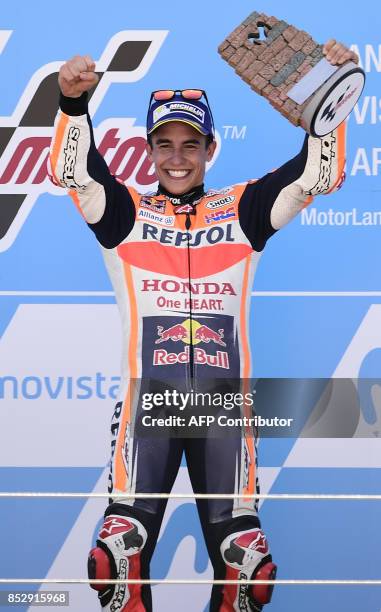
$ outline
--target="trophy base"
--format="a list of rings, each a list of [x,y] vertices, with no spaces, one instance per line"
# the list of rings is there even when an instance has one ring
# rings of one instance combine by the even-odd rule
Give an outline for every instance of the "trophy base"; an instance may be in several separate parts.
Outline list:
[[[323,137],[330,132],[338,127],[348,116],[357,102],[362,92],[365,82],[365,75],[363,70],[353,62],[348,62],[337,69],[327,81],[313,94],[303,110],[300,120],[301,127],[314,137]]]

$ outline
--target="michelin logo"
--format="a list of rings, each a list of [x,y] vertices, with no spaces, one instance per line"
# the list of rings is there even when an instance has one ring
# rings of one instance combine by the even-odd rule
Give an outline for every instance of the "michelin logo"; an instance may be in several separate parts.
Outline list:
[[[180,112],[194,116],[195,116],[204,124],[205,112],[201,109],[192,104],[179,102],[173,102],[171,103],[162,105],[155,109],[153,113],[153,123],[155,123],[161,119],[165,116],[173,112]]]

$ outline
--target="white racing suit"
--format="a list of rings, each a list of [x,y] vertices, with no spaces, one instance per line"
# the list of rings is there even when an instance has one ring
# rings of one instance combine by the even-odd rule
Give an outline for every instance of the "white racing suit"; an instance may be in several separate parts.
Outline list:
[[[52,181],[68,189],[77,207],[100,244],[115,292],[122,319],[123,339],[123,368],[120,395],[112,420],[112,453],[110,477],[110,498],[115,493],[170,493],[184,452],[194,492],[251,495],[258,491],[255,441],[253,431],[245,430],[227,440],[216,437],[185,439],[168,435],[154,439],[138,435],[132,416],[135,394],[132,381],[156,381],[151,388],[163,388],[168,380],[177,380],[182,389],[194,389],[203,381],[231,378],[249,380],[251,373],[251,358],[249,338],[249,310],[253,278],[259,258],[268,238],[292,219],[319,194],[327,194],[339,187],[344,177],[345,151],[345,124],[322,139],[306,137],[301,152],[278,169],[261,178],[215,190],[204,190],[202,185],[181,197],[173,197],[162,189],[153,195],[141,194],[111,175],[105,162],[96,149],[84,95],[78,99],[62,98],[51,153]],[[251,498],[196,501],[208,550],[216,579],[261,576],[266,579],[275,574],[266,539],[260,527],[255,500]],[[103,528],[98,541],[103,557],[97,564],[96,553],[92,557],[91,577],[108,574],[105,552],[113,563],[123,557],[124,572],[133,567],[142,578],[149,578],[149,564],[158,535],[166,500],[131,498],[111,502],[105,517],[124,517],[141,543],[135,547],[120,540],[118,551]],[[260,609],[270,594],[236,586],[213,587],[210,610],[224,612]],[[150,588],[130,586],[122,592],[116,588],[99,593],[104,610],[140,611],[152,609]],[[112,575],[119,575],[116,564]]]

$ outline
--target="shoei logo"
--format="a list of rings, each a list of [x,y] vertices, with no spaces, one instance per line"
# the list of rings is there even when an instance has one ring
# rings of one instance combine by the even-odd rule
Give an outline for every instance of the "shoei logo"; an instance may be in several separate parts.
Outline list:
[[[209,201],[206,205],[206,207],[213,210],[219,208],[220,208],[235,201],[235,196],[227,196],[215,200]],[[210,194],[208,191],[207,195],[213,195],[215,194]]]
[[[52,62],[41,67],[32,76],[20,98],[12,115],[0,117],[0,204],[1,208],[0,223],[0,252],[8,249],[12,244],[40,194],[47,192],[57,195],[64,195],[65,191],[53,186],[48,179],[47,162],[58,98],[57,74],[62,62]],[[89,109],[92,116],[101,104],[111,84],[116,83],[133,83],[143,78],[151,67],[167,35],[167,30],[130,30],[117,33],[108,42],[96,65],[100,80],[90,99]],[[135,187],[151,185],[156,182],[156,176],[145,152],[145,127],[134,127],[134,118],[128,119],[113,118],[103,122],[95,128],[95,140],[112,173]],[[77,151],[77,134],[72,132],[66,153],[65,172],[70,175],[72,163]],[[0,32],[0,39],[4,38],[3,48],[9,38],[9,32]]]

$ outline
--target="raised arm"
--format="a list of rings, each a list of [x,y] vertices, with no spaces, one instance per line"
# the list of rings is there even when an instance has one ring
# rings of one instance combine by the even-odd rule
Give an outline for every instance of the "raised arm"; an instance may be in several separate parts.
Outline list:
[[[322,138],[306,136],[300,153],[275,171],[254,182],[248,184],[241,199],[239,214],[241,226],[255,250],[262,251],[269,237],[295,217],[301,210],[312,202],[314,196],[330,193],[340,187],[344,179],[345,159],[345,140],[346,126],[345,122],[334,131]],[[323,51],[328,61],[334,65],[340,65],[349,60],[358,63],[358,56],[344,45],[331,38],[323,47]]]
[[[54,183],[67,189],[75,204],[101,244],[108,249],[118,245],[131,231],[135,218],[135,207],[128,188],[121,184],[110,173],[105,161],[98,151],[95,145],[92,126],[87,107],[87,92],[98,83],[98,77],[95,71],[95,64],[90,56],[75,56],[60,67],[58,81],[61,93],[60,98],[60,106],[55,123],[55,133],[52,141],[50,161],[52,179]]]
[[[239,214],[241,226],[256,251],[262,251],[266,242],[274,233],[289,222],[305,207],[311,203],[315,195],[331,193],[340,186],[344,178],[345,158],[345,124],[342,124],[339,128],[322,139],[306,136],[300,153],[292,159],[273,172],[269,173],[257,181],[247,185],[240,202]]]

